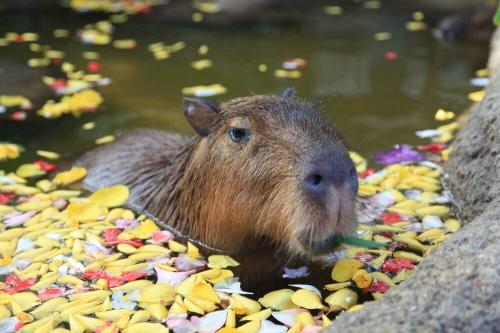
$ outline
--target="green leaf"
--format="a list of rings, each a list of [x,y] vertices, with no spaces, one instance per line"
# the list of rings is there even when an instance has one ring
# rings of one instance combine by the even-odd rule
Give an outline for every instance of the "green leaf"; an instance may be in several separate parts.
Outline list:
[[[340,243],[359,247],[374,248],[379,248],[387,246],[388,243],[384,242],[378,242],[367,240],[360,238],[352,236],[338,236],[333,239],[334,244],[340,244]]]
[[[499,3],[499,7],[498,7],[493,19],[493,23],[498,26],[499,24],[500,26],[500,5]]]

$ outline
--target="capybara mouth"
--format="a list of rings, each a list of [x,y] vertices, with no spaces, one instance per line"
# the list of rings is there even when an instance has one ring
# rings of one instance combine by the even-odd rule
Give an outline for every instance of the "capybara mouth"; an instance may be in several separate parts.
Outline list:
[[[333,252],[340,245],[339,240],[339,235],[335,233],[322,240],[315,241],[307,243],[302,243],[303,247],[306,252],[306,255],[313,257],[314,256],[322,255]]]
[[[352,234],[357,224],[355,209],[355,197],[352,193],[352,189],[347,185],[335,191],[334,195],[330,196],[330,200],[326,200],[326,209],[314,217],[315,222],[315,226],[310,226],[311,234],[307,231],[303,232],[298,238],[301,250],[305,255],[311,257],[328,253],[333,252],[340,244],[339,240],[344,236]]]

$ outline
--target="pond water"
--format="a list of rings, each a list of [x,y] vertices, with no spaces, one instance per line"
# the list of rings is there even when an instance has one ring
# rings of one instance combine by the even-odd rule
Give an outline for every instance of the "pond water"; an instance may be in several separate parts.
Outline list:
[[[100,52],[103,74],[111,79],[113,84],[99,89],[105,100],[103,109],[96,113],[88,113],[77,119],[67,116],[61,119],[18,122],[0,120],[0,141],[8,140],[23,145],[27,150],[22,159],[28,161],[33,159],[35,149],[51,150],[71,155],[91,147],[96,138],[135,127],[152,127],[192,134],[182,114],[181,101],[183,87],[204,84],[220,83],[228,88],[228,93],[215,98],[221,101],[242,95],[279,93],[291,85],[296,86],[299,96],[323,102],[328,116],[343,133],[354,150],[366,155],[378,150],[387,149],[396,143],[417,143],[414,131],[437,126],[432,116],[438,107],[462,112],[468,105],[466,94],[476,89],[468,84],[477,69],[485,66],[488,45],[470,42],[446,43],[433,39],[431,31],[411,32],[405,29],[405,22],[411,20],[411,11],[386,4],[379,10],[364,10],[360,4],[336,1],[344,7],[344,14],[337,16],[324,15],[322,6],[314,6],[304,13],[301,22],[283,25],[275,24],[246,25],[228,28],[192,24],[176,25],[135,17],[117,27],[114,38],[135,38],[139,44],[135,50],[119,50],[109,46],[82,45],[76,38],[54,39],[51,32],[57,28],[75,29],[105,16],[73,13],[67,9],[44,10],[42,14],[30,11],[0,12],[0,34],[10,31],[32,31],[40,33],[41,41],[67,53],[67,60],[81,66],[86,65],[80,54],[88,50]],[[281,62],[288,57],[299,57],[308,60],[300,79],[274,78],[273,71],[281,67]],[[156,61],[147,49],[148,44],[160,41],[169,44],[183,40],[188,46],[165,61]],[[0,59],[9,59],[23,65],[31,56],[26,43],[0,48]],[[201,71],[192,69],[189,62],[202,58],[212,59],[215,66]],[[379,32],[392,32],[392,39],[377,42],[373,35]],[[95,120],[96,128],[91,131],[82,130],[81,124]],[[196,51],[203,43],[209,47],[208,55],[200,56]],[[384,56],[387,51],[397,52],[398,58],[390,61]],[[257,70],[258,64],[266,64],[269,70],[263,74]],[[20,87],[20,94],[30,94]]]

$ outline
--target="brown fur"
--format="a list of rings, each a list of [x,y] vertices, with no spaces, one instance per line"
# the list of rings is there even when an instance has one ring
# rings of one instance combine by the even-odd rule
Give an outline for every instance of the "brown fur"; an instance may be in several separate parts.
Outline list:
[[[306,197],[301,188],[303,173],[322,156],[338,156],[339,163],[346,159],[351,163],[341,137],[329,124],[319,105],[296,98],[286,98],[275,96],[253,96],[235,99],[221,105],[220,118],[212,125],[209,136],[189,138],[176,134],[153,130],[134,130],[122,136],[115,142],[85,154],[77,163],[89,169],[84,185],[91,190],[116,184],[125,184],[132,190],[129,202],[134,208],[151,213],[164,223],[210,246],[223,250],[241,260],[245,257],[255,263],[249,269],[260,273],[264,270],[276,271],[290,257],[297,255],[309,255],[309,245],[325,243],[330,235],[351,232],[355,226],[354,211],[355,193],[345,185],[329,194],[325,206]],[[227,134],[230,126],[251,126],[252,138],[247,144],[232,143]]]

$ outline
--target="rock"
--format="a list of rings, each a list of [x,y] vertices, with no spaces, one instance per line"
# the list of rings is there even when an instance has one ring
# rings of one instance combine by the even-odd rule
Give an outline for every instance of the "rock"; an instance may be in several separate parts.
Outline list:
[[[468,223],[425,259],[409,279],[387,293],[381,301],[367,303],[361,311],[353,313],[345,313],[339,316],[325,332],[416,332],[497,332],[500,319],[500,269],[499,261],[500,247],[500,79],[497,74],[487,91],[487,95],[483,101],[474,107],[467,122],[459,133],[453,145],[453,153],[446,167],[449,174],[449,184],[463,216]],[[496,32],[494,45],[500,44],[500,33]],[[498,46],[490,57],[497,57]]]

